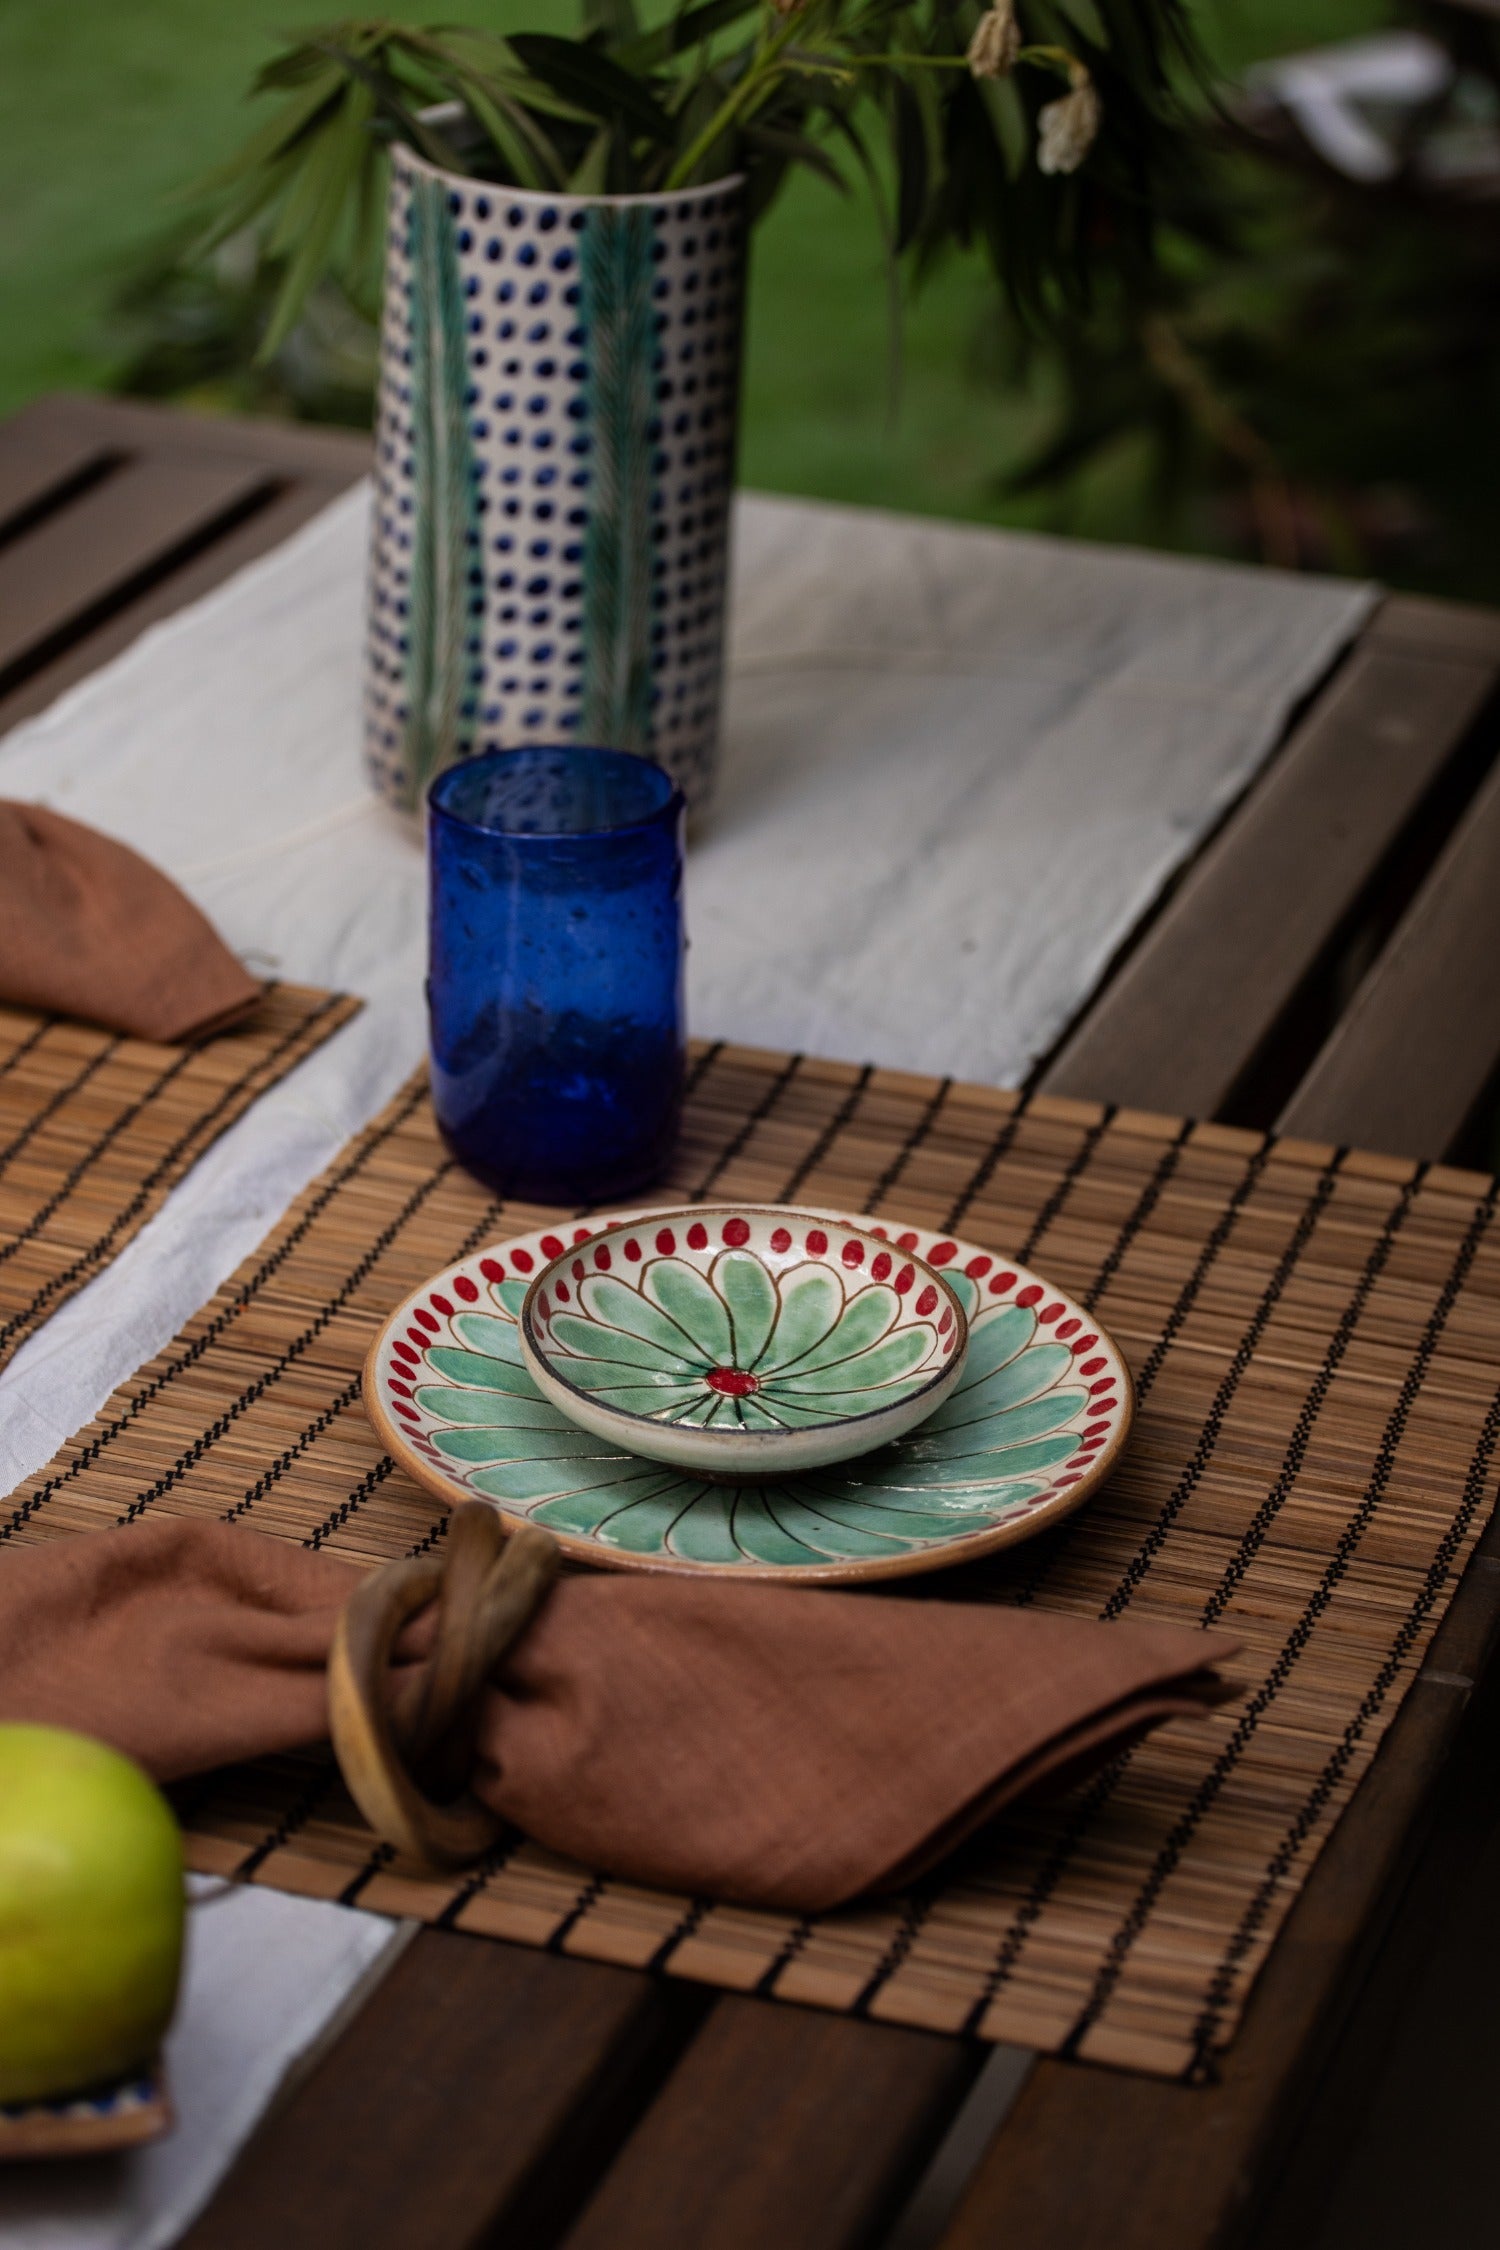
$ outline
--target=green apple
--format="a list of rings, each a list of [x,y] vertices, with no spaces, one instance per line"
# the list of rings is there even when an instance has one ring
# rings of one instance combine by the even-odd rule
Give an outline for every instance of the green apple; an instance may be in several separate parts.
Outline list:
[[[0,2103],[46,2099],[122,2075],[151,2058],[172,2015],[179,1980],[184,1922],[184,1871],[179,1831],[167,1802],[138,1766],[98,1741],[50,1726],[0,1725]]]

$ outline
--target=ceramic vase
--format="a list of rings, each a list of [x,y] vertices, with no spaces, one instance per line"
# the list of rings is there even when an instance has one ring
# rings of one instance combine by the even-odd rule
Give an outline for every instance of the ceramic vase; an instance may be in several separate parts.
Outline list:
[[[745,245],[741,182],[653,197],[580,197],[520,191],[448,173],[399,148],[392,165],[366,633],[365,722],[368,765],[378,789],[398,806],[413,807],[439,769],[482,750],[568,740],[649,754],[670,771],[691,804],[702,804],[712,784],[720,707],[730,501],[734,469]]]

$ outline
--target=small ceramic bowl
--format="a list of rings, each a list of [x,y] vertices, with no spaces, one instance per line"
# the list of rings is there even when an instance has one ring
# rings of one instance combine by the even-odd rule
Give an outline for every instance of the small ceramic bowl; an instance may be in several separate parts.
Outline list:
[[[555,1258],[532,1282],[521,1309],[519,1346],[539,1391],[575,1424],[640,1456],[734,1481],[820,1467],[873,1451],[911,1429],[937,1408],[958,1382],[968,1339],[961,1298],[935,1267],[862,1229],[792,1209],[730,1206],[658,1212],[614,1225]]]

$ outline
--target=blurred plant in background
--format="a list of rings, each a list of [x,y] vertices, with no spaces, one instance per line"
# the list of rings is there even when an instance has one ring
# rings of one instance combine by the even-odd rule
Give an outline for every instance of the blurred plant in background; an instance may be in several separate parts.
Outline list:
[[[1005,493],[1062,493],[1110,453],[1132,452],[1144,535],[1159,542],[1303,567],[1375,572],[1405,582],[1500,599],[1494,526],[1500,489],[1500,25],[1458,8],[1434,13],[1430,30],[1353,43],[1254,72],[1220,116],[1203,119],[1203,163],[1177,174],[1161,211],[1160,258],[1143,290],[1098,290],[1086,311],[1059,324],[1042,348],[1002,316],[991,319],[987,359],[998,379],[1044,386],[1056,402],[1045,437],[1000,480]]]
[[[1043,322],[996,290],[981,318],[972,380],[1031,398],[1033,438],[1012,459],[994,461],[987,513],[1073,524],[1103,480],[1116,494],[1111,518],[1140,541],[1308,568],[1377,573],[1397,583],[1500,600],[1500,561],[1490,529],[1500,510],[1500,25],[1482,9],[1449,2],[1423,9],[1419,27],[1267,64],[1209,99],[1178,66],[1189,122],[1151,178],[1155,234],[1149,241],[1117,172],[1102,194],[1089,166],[1065,182],[1067,223],[1087,235],[1087,288],[1049,292]],[[296,325],[257,366],[280,276],[251,228],[189,267],[175,246],[131,279],[117,313],[121,387],[156,396],[353,423],[367,420],[374,354],[369,301],[329,275],[316,284]],[[917,288],[942,259],[945,239],[900,223],[900,166],[882,152],[876,163]],[[1023,275],[1026,234],[1013,235],[996,269]],[[1026,157],[1023,194],[1045,196],[1057,187]],[[1028,37],[1057,26],[1022,3]],[[1034,137],[1037,111],[1057,90],[1033,90],[1027,120]],[[1129,22],[1130,0],[1115,0],[1110,23]]]
[[[751,225],[766,215],[790,171],[807,170],[844,194],[857,181],[875,209],[893,275],[903,259],[917,272],[951,250],[982,252],[1017,318],[1043,325],[1058,307],[1086,302],[1091,253],[1106,238],[1115,290],[1149,267],[1158,198],[1188,147],[1176,85],[1193,60],[1181,0],[1023,0],[1024,28],[1014,0],[686,0],[662,23],[642,25],[631,0],[585,0],[577,36],[350,18],[315,31],[269,61],[254,85],[272,113],[200,186],[213,214],[207,233],[132,285],[121,310],[144,330],[124,378],[135,387],[166,381],[174,367],[231,382],[247,356],[274,367],[269,402],[342,398],[353,339],[344,313],[374,314],[382,258],[386,150],[398,141],[444,171],[539,191],[594,196],[663,194],[742,174]],[[306,314],[311,330],[289,361],[279,357]]]

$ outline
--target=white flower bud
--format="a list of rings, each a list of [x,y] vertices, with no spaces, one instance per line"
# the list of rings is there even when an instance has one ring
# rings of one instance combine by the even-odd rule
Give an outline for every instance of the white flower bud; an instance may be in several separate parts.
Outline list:
[[[1013,0],[997,0],[980,19],[967,50],[967,60],[970,71],[976,79],[1006,77],[1015,66],[1021,47],[1021,32],[1015,13]]]
[[[1038,119],[1039,138],[1036,161],[1041,172],[1048,175],[1073,173],[1081,166],[1099,131],[1103,107],[1086,67],[1074,58],[1069,64],[1070,92],[1041,109]]]

